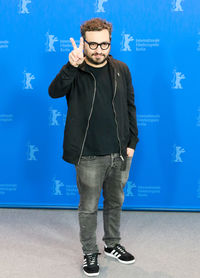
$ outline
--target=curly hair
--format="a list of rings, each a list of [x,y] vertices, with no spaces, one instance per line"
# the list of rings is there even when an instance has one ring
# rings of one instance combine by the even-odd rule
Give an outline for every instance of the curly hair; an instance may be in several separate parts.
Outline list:
[[[84,39],[85,39],[85,35],[86,31],[100,31],[106,29],[107,29],[109,33],[109,37],[111,41],[112,24],[104,19],[98,18],[93,18],[84,22],[83,23],[80,27],[81,34]]]

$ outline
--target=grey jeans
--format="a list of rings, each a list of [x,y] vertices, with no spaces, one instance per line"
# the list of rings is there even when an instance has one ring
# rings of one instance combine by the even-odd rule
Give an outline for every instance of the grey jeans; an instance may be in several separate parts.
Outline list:
[[[80,230],[80,241],[82,245],[82,249],[84,254],[99,252],[96,240],[97,216],[98,204],[102,188],[103,188],[103,195],[104,199],[103,206],[103,212],[104,234],[102,240],[110,247],[120,242],[120,221],[121,209],[124,199],[124,193],[123,189],[129,177],[129,172],[132,160],[132,157],[126,157],[126,166],[125,170],[120,170],[122,161],[118,153],[113,153],[109,155],[99,156],[82,156],[79,165],[75,165],[76,171],[77,186],[80,196],[80,201],[78,211]]]

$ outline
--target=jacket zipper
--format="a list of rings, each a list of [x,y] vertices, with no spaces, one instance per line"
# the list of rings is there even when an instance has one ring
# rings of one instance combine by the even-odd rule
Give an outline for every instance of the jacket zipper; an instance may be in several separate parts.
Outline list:
[[[92,105],[90,113],[88,120],[88,122],[84,138],[82,146],[81,151],[78,162],[78,166],[79,165],[80,161],[82,155],[85,142],[87,134],[89,128],[89,124],[93,109],[95,97],[96,95],[96,80],[94,76],[90,71],[89,73],[93,76],[94,82],[94,94],[92,102]]]
[[[114,71],[115,75],[115,86],[114,93],[112,101],[113,108],[115,116],[115,120],[117,128],[117,135],[119,143],[120,149],[120,157],[122,160],[123,162],[124,160],[124,159],[121,152],[121,144],[119,136],[118,125],[116,117],[116,113],[114,105],[114,98],[116,94],[117,85],[116,74],[116,70]]]

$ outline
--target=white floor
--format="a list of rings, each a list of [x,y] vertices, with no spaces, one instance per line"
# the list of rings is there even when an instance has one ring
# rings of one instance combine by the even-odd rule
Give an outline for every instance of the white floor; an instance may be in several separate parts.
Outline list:
[[[111,258],[106,257],[103,253],[103,243],[102,239],[103,235],[102,211],[98,212],[98,226],[97,235],[99,247],[102,254],[99,256],[100,270],[100,275],[97,277],[118,278],[200,278],[200,217],[199,213],[189,212],[160,212],[122,211],[121,231],[122,239],[121,244],[125,246],[128,251],[133,253],[136,258],[136,262],[131,265],[123,265]],[[20,209],[0,208],[0,278],[71,278],[87,277],[82,272],[82,252],[79,237],[78,215],[76,210]]]

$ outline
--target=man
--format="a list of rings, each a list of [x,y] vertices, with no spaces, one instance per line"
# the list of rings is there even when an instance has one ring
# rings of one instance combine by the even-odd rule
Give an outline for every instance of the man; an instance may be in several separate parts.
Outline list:
[[[115,59],[110,55],[112,24],[99,18],[95,18],[85,22],[81,26],[81,35],[79,48],[75,43],[74,38],[70,38],[73,48],[69,55],[69,60],[52,82],[49,88],[49,95],[53,98],[66,96],[68,107],[64,136],[63,149],[63,159],[68,162],[74,164],[76,169],[77,185],[80,194],[79,213],[80,239],[84,255],[83,272],[89,276],[97,276],[99,272],[98,255],[100,254],[96,241],[97,215],[99,198],[103,187],[104,205],[103,215],[104,225],[104,235],[103,239],[105,243],[104,250],[105,254],[116,259],[122,263],[129,264],[135,261],[134,256],[127,252],[120,242],[120,219],[121,209],[124,199],[123,189],[127,181],[132,159],[136,145],[139,140],[136,119],[136,108],[134,102],[134,94],[130,72],[126,64]]]

